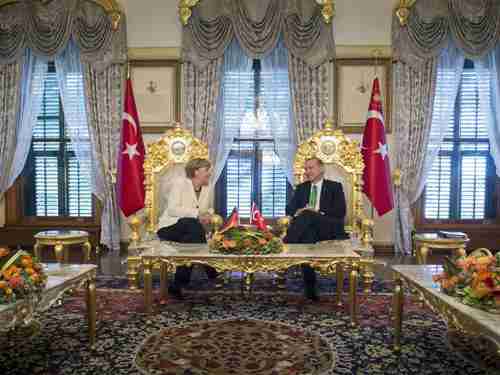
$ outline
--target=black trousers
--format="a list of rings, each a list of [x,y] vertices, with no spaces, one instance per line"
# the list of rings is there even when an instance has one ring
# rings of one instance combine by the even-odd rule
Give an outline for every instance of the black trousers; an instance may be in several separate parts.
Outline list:
[[[321,241],[336,239],[345,239],[349,237],[344,230],[344,220],[325,216],[317,212],[306,210],[298,216],[294,218],[289,227],[284,242],[289,243],[315,243]],[[316,274],[313,268],[308,265],[302,266],[304,282],[306,288],[315,288],[316,282]]]
[[[158,237],[162,240],[184,243],[206,243],[205,231],[199,220],[195,218],[181,218],[173,225],[166,227],[160,228],[157,232]],[[192,267],[184,266],[176,267],[176,271],[173,283],[169,287],[174,290],[179,290],[188,284],[190,280],[192,271]],[[211,267],[207,267],[206,271],[209,278],[214,278],[217,276],[217,272]]]

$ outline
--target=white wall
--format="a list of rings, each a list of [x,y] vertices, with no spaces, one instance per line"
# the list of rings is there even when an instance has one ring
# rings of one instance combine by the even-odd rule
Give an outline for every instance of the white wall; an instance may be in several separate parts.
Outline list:
[[[374,48],[380,48],[386,56],[389,52],[392,12],[397,0],[336,0],[336,15],[333,21],[338,57],[370,57]],[[159,57],[178,56],[181,45],[181,25],[178,18],[178,0],[118,0],[122,5],[126,14],[128,43],[131,55],[136,56],[155,56]],[[376,219],[375,238],[377,242],[392,243],[392,215],[390,214],[381,219]],[[5,216],[5,209],[0,201],[0,226],[2,226]],[[388,141],[391,148],[392,145],[392,137],[388,136]]]

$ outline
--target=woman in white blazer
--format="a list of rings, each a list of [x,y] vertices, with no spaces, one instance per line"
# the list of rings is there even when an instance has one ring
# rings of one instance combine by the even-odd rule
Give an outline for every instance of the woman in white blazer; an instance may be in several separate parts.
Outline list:
[[[211,173],[211,163],[205,159],[192,159],[185,165],[186,177],[178,178],[173,181],[167,200],[167,206],[159,220],[159,229],[156,233],[161,240],[188,243],[205,243],[206,241],[204,225],[210,224],[210,213],[213,213],[212,202],[212,194],[209,185]],[[169,294],[182,299],[182,287],[189,283],[192,267],[183,266],[177,268],[174,281],[169,287]],[[213,268],[207,268],[208,277],[215,278],[217,274]]]

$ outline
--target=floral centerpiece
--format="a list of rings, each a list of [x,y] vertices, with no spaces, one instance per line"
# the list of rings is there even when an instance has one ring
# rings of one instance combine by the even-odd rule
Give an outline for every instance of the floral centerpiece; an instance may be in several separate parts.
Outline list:
[[[444,272],[438,275],[434,276],[434,280],[441,285],[443,292],[457,297],[465,304],[483,309],[493,313],[500,313],[500,252],[494,257],[488,249],[478,249],[468,256],[464,256],[452,259],[445,257]]]
[[[5,248],[0,248],[0,304],[6,304],[15,302],[19,299],[25,298],[32,295],[41,293],[45,287],[47,278],[43,271],[42,265],[35,260],[30,254],[24,251],[11,252]]]
[[[238,226],[234,226],[222,232],[215,232],[209,242],[210,250],[226,254],[251,255],[260,255],[282,253],[284,246],[282,240],[278,237],[274,236],[270,231],[260,231],[250,227]]]

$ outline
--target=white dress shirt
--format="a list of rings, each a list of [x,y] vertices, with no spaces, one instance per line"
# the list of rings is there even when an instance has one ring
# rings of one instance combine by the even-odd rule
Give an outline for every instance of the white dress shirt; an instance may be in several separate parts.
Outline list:
[[[167,199],[167,205],[159,220],[159,228],[166,227],[173,225],[181,218],[196,218],[201,215],[213,212],[212,202],[213,202],[210,186],[202,186],[201,191],[198,198],[197,196],[190,178],[184,177],[182,178],[178,178],[172,181],[170,190]]]

